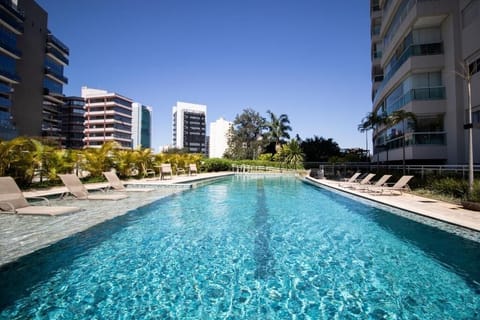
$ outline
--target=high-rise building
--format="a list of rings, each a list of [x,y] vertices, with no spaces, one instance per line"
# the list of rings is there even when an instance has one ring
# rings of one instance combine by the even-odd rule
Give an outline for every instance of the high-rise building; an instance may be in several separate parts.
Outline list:
[[[24,28],[23,25],[25,18],[24,13],[20,10],[15,2],[11,1],[1,1],[0,4],[0,139],[5,140],[10,140],[18,135],[18,131],[14,125],[14,121],[12,113],[13,103],[12,99],[13,85],[18,84],[21,80],[17,71],[17,62],[22,57],[22,53],[19,47],[17,40],[23,33]]]
[[[178,102],[172,109],[172,118],[173,122],[172,126],[173,146],[180,149],[185,149],[189,152],[206,154],[206,105],[202,105],[182,102]]]
[[[151,138],[152,116],[152,108],[148,106],[143,105],[135,101],[132,105],[132,135],[133,147],[134,149],[141,148],[151,148]]]
[[[480,38],[478,34],[480,27],[480,0],[371,0],[371,44],[372,74],[372,112],[382,115],[390,115],[399,109],[416,114],[416,121],[405,120],[395,125],[379,125],[373,134],[374,146],[374,158],[384,162],[397,163],[402,162],[404,149],[406,163],[447,164],[461,164],[467,162],[468,128],[472,125],[469,121],[467,82],[465,76],[471,76],[471,98],[473,114],[473,126],[480,125]],[[480,133],[474,129],[475,162],[480,162]]]
[[[61,132],[60,111],[63,104],[63,85],[67,84],[68,80],[64,75],[64,68],[68,63],[69,49],[48,30],[47,22],[48,18],[47,12],[32,0],[1,0],[0,5],[0,137],[10,139],[17,135],[50,137],[59,141]]]
[[[116,93],[112,93],[104,90],[82,87],[81,92],[81,96],[85,99],[84,148],[99,148],[106,142],[113,141],[117,142],[122,148],[128,149],[132,149],[132,100]]]
[[[228,136],[233,123],[224,119],[225,118],[221,118],[210,124],[209,152],[209,158],[223,158],[223,156],[228,147]]]
[[[69,149],[82,149],[84,145],[83,143],[84,135],[84,118],[85,108],[84,110],[85,100],[81,97],[65,97],[60,119],[62,124],[62,147]]]

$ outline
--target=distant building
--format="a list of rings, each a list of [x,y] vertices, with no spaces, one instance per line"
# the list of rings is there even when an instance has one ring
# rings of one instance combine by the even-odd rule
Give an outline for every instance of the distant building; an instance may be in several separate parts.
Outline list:
[[[62,147],[69,149],[82,149],[84,145],[83,138],[84,140],[84,116],[85,112],[84,108],[85,104],[85,100],[81,97],[65,97],[60,119],[62,124]]]
[[[180,149],[185,149],[189,152],[206,154],[206,105],[202,105],[182,102],[178,102],[172,109],[172,126],[173,146]]]
[[[134,149],[140,148],[151,148],[151,138],[152,116],[152,108],[148,106],[143,105],[135,101],[132,105],[132,140]]]
[[[233,123],[222,118],[221,118],[210,124],[209,155],[210,158],[223,158],[224,153],[228,148],[228,136]]]
[[[81,92],[81,96],[85,99],[84,148],[99,148],[106,142],[113,141],[117,142],[120,146],[126,149],[132,149],[132,100],[116,93],[109,92],[104,90],[82,87]]]
[[[68,83],[68,79],[64,76],[64,67],[68,65],[69,48],[54,36],[47,28],[48,13],[32,0],[1,0],[0,5],[0,139],[10,139],[19,135],[48,137],[60,141],[61,133],[60,111],[63,104],[63,86]]]
[[[374,148],[373,158],[383,162],[400,163],[403,157],[403,145],[405,140],[405,158],[407,163],[416,164],[462,164],[467,162],[468,144],[468,136],[464,126],[469,127],[466,83],[456,72],[463,72],[461,64],[465,64],[471,76],[473,123],[474,128],[480,124],[480,0],[439,0],[431,1],[409,0],[370,0],[371,22],[371,40],[372,112],[382,115],[389,115],[398,110],[413,112],[416,116],[416,122],[405,121],[405,133],[403,123],[387,126],[381,125],[373,132]],[[475,162],[480,163],[480,130],[474,130]]]

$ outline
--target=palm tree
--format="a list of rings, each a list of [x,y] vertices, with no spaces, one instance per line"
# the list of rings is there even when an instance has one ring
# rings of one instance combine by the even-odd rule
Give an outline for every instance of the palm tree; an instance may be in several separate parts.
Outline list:
[[[392,126],[398,124],[398,123],[402,123],[402,128],[403,140],[402,147],[403,155],[402,162],[403,170],[403,174],[404,176],[406,172],[405,157],[405,151],[406,137],[405,124],[407,120],[412,120],[416,123],[416,116],[414,113],[406,111],[402,109],[394,112],[389,116],[388,116],[387,120],[388,124]]]
[[[282,147],[282,151],[281,153],[283,154],[284,160],[287,165],[292,165],[295,169],[296,170],[298,165],[303,162],[304,156],[303,152],[300,146],[300,145],[296,139],[292,139],[292,140]]]
[[[95,148],[85,149],[83,154],[86,161],[85,165],[86,169],[92,177],[102,177],[102,171],[109,171],[113,166],[112,151],[118,147],[118,143],[112,141],[104,143],[100,148]]]
[[[369,112],[362,120],[362,121],[358,126],[358,130],[361,132],[365,132],[366,134],[366,150],[368,150],[368,138],[367,134],[369,130],[373,130],[377,128],[378,126],[382,124],[386,124],[386,122],[387,118],[385,116],[381,116],[379,115],[375,112]],[[377,165],[379,161],[378,159],[379,153],[377,153]],[[373,136],[372,139],[373,141]]]
[[[269,110],[266,112],[270,115],[270,120],[267,124],[268,133],[267,134],[269,140],[275,143],[275,148],[276,152],[280,152],[281,145],[285,140],[290,138],[288,131],[291,131],[290,122],[286,114],[282,114],[278,117],[272,112]]]

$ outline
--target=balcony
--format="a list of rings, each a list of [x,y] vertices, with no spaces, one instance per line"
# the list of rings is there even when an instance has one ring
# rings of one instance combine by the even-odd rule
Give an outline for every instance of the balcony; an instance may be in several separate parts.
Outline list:
[[[18,84],[21,80],[21,78],[15,74],[12,73],[6,70],[2,70],[0,67],[0,79],[12,84]]]
[[[3,52],[7,55],[15,59],[20,59],[22,55],[21,51],[7,41],[6,41],[0,37],[0,51]]]
[[[64,84],[68,84],[68,78],[67,78],[61,74],[60,74],[52,69],[48,67],[45,67],[44,70],[46,75],[55,80]]]
[[[46,52],[48,56],[54,59],[59,63],[64,65],[68,65],[69,64],[69,60],[68,59],[61,51],[54,47],[50,45],[47,45]]]
[[[22,22],[23,20],[20,21],[14,18],[10,15],[4,11],[0,10],[0,23],[12,32],[18,35],[23,34],[24,30],[23,24]]]
[[[48,42],[54,45],[58,48],[63,51],[65,55],[69,55],[69,48],[62,42],[52,34],[50,33],[48,36]]]
[[[445,87],[436,87],[432,88],[424,88],[412,89],[406,93],[389,106],[387,106],[387,114],[390,114],[404,106],[412,101],[417,100],[440,100],[445,99]]]
[[[24,21],[25,17],[24,12],[18,9],[19,8],[15,5],[9,0],[0,0],[0,5],[5,8],[8,12],[15,16],[18,20],[23,21]]]
[[[382,83],[378,90],[374,100],[374,104],[376,103],[378,98],[382,92],[384,87],[406,61],[413,56],[421,56],[438,55],[443,54],[443,43],[434,43],[432,44],[426,44],[412,45],[405,49],[395,62],[389,62],[390,68],[387,74],[386,74]]]

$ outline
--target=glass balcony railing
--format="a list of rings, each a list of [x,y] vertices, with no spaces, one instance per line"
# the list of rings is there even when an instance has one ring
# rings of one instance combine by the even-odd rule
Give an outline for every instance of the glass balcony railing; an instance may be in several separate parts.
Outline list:
[[[50,75],[54,77],[56,79],[65,84],[68,84],[68,78],[67,78],[61,74],[54,71],[53,69],[46,67],[44,70],[46,75]]]
[[[22,21],[24,20],[25,16],[23,11],[19,10],[17,6],[10,0],[0,0],[0,5],[2,6],[8,11],[12,14],[18,19]]]
[[[50,42],[62,50],[67,55],[69,55],[69,48],[62,42],[52,34],[49,34],[48,37],[48,41]]]
[[[13,82],[20,82],[21,80],[21,78],[15,74],[12,73],[6,70],[2,70],[0,67],[0,76],[4,77],[12,81]]]
[[[374,104],[376,103],[379,96],[385,86],[388,82],[400,68],[409,58],[413,56],[417,56],[434,55],[443,54],[443,43],[435,43],[431,44],[410,45],[399,57],[394,63],[390,63],[389,70],[386,74],[382,83],[378,89],[374,100]]]
[[[5,40],[0,37],[0,47],[9,52],[17,57],[17,59],[21,58],[22,54],[20,50],[15,47],[11,42]]]
[[[407,104],[412,101],[417,100],[440,100],[445,99],[445,87],[436,87],[434,88],[424,88],[412,89],[398,99],[392,104],[387,106],[387,114],[390,114],[394,112]]]
[[[435,145],[440,146],[446,144],[446,132],[415,132],[413,133],[407,133],[404,141],[403,136],[398,136],[394,138],[383,141],[378,140],[374,147],[375,153],[387,150],[391,150],[395,149],[402,148],[405,140],[405,146],[418,146]]]
[[[47,46],[47,48],[46,50],[48,54],[50,54],[68,66],[69,62],[68,58],[63,55],[59,50],[51,46]]]
[[[8,25],[18,33],[22,34],[24,32],[24,28],[22,22],[20,22],[12,17],[12,16],[5,12],[0,10],[0,20]]]

